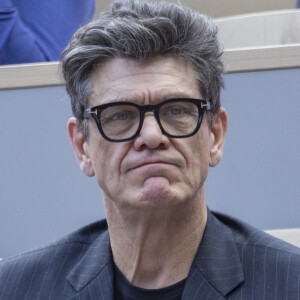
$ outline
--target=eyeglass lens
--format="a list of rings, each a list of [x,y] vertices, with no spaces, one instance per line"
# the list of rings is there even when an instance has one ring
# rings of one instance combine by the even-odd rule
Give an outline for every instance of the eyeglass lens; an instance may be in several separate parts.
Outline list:
[[[112,139],[124,139],[129,138],[135,134],[138,129],[140,121],[140,115],[139,111],[136,107],[129,105],[120,105],[116,106],[109,107],[103,110],[100,116],[100,120],[101,126],[103,131],[106,136]]]
[[[198,115],[199,115],[197,106],[195,104],[188,102],[172,102],[164,104],[160,107],[159,114],[159,118],[162,126],[167,133],[171,135],[178,136],[182,136],[190,134],[194,131],[197,125],[198,121]]]
[[[135,135],[139,127],[141,121],[140,118],[140,112],[137,107],[126,104],[121,104],[116,106],[108,107],[101,112],[100,117],[100,121],[102,129],[105,135],[111,139],[126,139]],[[177,101],[175,102],[169,102],[164,104],[159,107],[159,114],[158,114],[161,125],[165,131],[170,135],[177,136],[182,136],[190,134],[196,129],[199,117],[198,107],[194,103]]]

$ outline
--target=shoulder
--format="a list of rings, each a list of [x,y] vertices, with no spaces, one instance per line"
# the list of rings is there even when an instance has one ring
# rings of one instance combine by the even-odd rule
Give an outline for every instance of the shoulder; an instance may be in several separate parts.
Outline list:
[[[213,213],[216,218],[225,226],[229,228],[232,232],[240,259],[245,279],[243,290],[245,296],[254,292],[253,287],[257,287],[261,286],[262,290],[255,290],[255,293],[260,295],[262,299],[266,297],[268,299],[287,299],[295,299],[299,296],[300,284],[299,280],[300,276],[300,248],[299,248],[274,237],[256,228],[237,219],[218,213]]]
[[[237,245],[243,247],[261,247],[289,253],[295,253],[296,255],[300,255],[300,248],[297,247],[277,238],[270,235],[261,230],[254,227],[238,219],[221,213],[213,212],[213,215],[222,223],[226,226],[230,228],[234,236]]]
[[[68,285],[66,283],[66,276],[71,271],[74,266],[85,254],[93,244],[94,241],[107,233],[107,224],[105,219],[82,228],[56,241],[33,250],[21,254],[16,256],[5,259],[0,262],[0,299],[8,299],[14,295],[24,296],[24,288],[26,287],[27,292],[31,292],[29,287],[40,286],[38,287],[47,286],[51,289],[51,284],[56,285],[60,285],[61,289],[65,289]]]

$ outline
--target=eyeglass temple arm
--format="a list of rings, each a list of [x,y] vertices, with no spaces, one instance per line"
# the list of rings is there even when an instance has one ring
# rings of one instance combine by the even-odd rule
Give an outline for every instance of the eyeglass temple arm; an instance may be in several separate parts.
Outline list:
[[[94,114],[97,114],[97,109],[93,111],[92,112],[92,108],[87,108],[89,109],[85,109],[84,112],[84,117],[91,117],[93,113]]]
[[[206,108],[206,110],[210,110],[211,108],[211,103],[209,101],[205,101],[205,103],[201,102],[201,108]]]

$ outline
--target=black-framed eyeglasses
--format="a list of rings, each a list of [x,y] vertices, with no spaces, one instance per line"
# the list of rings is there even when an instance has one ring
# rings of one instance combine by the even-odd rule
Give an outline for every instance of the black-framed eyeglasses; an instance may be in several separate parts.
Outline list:
[[[142,129],[145,113],[152,112],[163,134],[171,138],[186,138],[195,135],[200,127],[203,117],[205,111],[210,109],[210,103],[202,99],[180,98],[175,98],[166,100],[154,105],[140,105],[130,102],[113,102],[89,108],[84,111],[84,117],[92,117],[95,121],[100,132],[103,138],[112,142],[123,142],[128,141],[137,137]]]

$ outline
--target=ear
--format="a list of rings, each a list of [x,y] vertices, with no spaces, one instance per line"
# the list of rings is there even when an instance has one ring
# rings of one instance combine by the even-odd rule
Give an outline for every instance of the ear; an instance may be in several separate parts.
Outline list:
[[[73,117],[69,119],[67,127],[68,127],[68,132],[73,148],[75,155],[76,158],[83,173],[88,176],[91,177],[95,175],[93,167],[90,159],[89,152],[89,146],[86,140],[83,135],[82,130],[78,124],[76,120],[77,119]]]
[[[210,149],[210,157],[209,166],[212,167],[216,166],[220,161],[222,157],[225,140],[225,137],[228,125],[228,120],[226,111],[222,106],[214,116],[212,122],[210,136],[210,142],[211,140]]]

